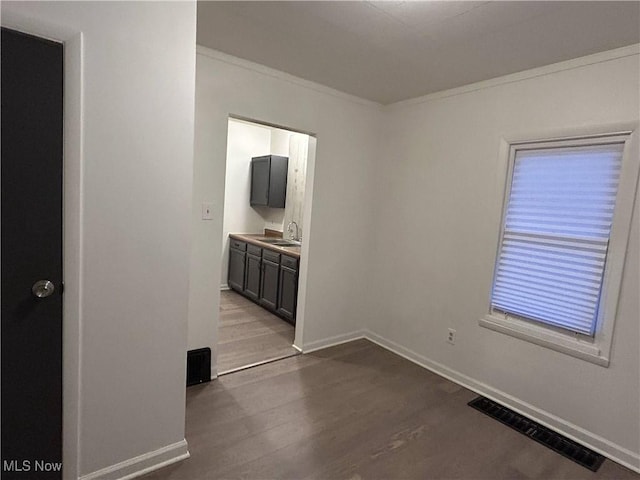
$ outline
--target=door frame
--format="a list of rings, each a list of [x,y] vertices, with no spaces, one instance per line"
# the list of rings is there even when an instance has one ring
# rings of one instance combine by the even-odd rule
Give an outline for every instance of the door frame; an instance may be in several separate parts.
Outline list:
[[[79,462],[80,445],[79,441],[81,400],[80,389],[82,305],[83,246],[82,241],[83,195],[83,132],[82,128],[83,110],[83,35],[81,31],[31,18],[7,11],[2,13],[2,26],[14,30],[60,43],[64,45],[63,136],[63,279],[65,287],[63,306],[63,391],[63,423],[62,427],[63,479],[76,479],[80,477]]]
[[[315,134],[309,134],[309,142],[307,162],[307,170],[305,182],[305,196],[303,206],[303,229],[302,238],[308,239],[302,243],[299,268],[298,273],[298,287],[296,307],[296,325],[294,342],[293,347],[302,352],[304,335],[307,289],[308,268],[309,260],[309,245],[311,238],[312,205],[314,193],[314,184],[317,138]]]
[[[227,145],[230,120],[246,122],[259,126],[275,128],[292,132],[306,134],[309,138],[305,184],[305,192],[303,204],[303,215],[302,238],[306,240],[301,243],[300,261],[298,267],[298,285],[296,309],[294,342],[291,346],[302,353],[302,348],[304,336],[304,331],[307,287],[309,247],[311,232],[311,224],[317,142],[317,137],[315,133],[254,118],[228,111],[224,125],[225,131],[225,139],[224,150],[225,154],[223,192],[222,191],[223,219],[225,214],[225,207],[224,202],[226,187],[226,174],[228,165],[227,152]],[[217,377],[217,363],[218,339],[216,334],[214,346],[215,352],[215,375],[212,369],[212,378]],[[221,272],[218,270],[216,279],[219,283]],[[215,326],[216,331],[219,327],[219,314]],[[224,226],[221,231],[224,235]],[[221,245],[225,245],[223,239]],[[217,296],[220,297],[220,289]]]

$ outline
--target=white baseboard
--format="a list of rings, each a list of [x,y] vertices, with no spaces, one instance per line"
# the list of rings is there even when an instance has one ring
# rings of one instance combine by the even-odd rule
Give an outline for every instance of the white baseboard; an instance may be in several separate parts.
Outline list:
[[[365,330],[358,330],[350,333],[339,335],[316,341],[304,344],[301,348],[301,351],[306,354],[318,350],[326,348],[359,339],[365,338]]]
[[[154,451],[146,453],[105,468],[96,471],[80,477],[80,480],[129,480],[143,475],[185,459],[190,457],[186,440],[184,438],[182,441],[166,446]]]
[[[549,428],[570,438],[616,462],[640,474],[640,454],[627,449],[550,413],[540,409],[524,401],[458,372],[368,330],[363,330],[363,336],[374,343],[466,388],[501,404]]]
[[[220,291],[223,291],[230,290],[230,286],[229,288],[228,284],[224,284],[220,286]]]
[[[210,365],[211,371],[211,380],[213,380],[217,379],[219,375],[217,363],[217,357],[213,355],[213,351],[211,357],[211,367]]]

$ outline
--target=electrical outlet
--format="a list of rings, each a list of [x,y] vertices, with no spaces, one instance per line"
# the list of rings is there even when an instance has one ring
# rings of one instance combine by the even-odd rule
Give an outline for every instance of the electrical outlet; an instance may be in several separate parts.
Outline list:
[[[447,339],[447,343],[454,344],[455,344],[456,330],[454,329],[449,328],[448,331]]]

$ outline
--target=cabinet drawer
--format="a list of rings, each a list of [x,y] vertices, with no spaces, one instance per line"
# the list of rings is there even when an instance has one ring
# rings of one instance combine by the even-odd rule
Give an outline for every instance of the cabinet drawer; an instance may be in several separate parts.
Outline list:
[[[247,247],[247,252],[250,254],[258,256],[261,256],[262,252],[262,248],[261,247],[250,244],[248,244]]]
[[[284,266],[297,270],[298,266],[298,259],[294,258],[295,257],[290,257],[283,255],[281,256],[281,260],[280,262],[282,266]]]
[[[232,239],[230,241],[230,247],[241,251],[246,251],[247,245],[246,243],[238,240]]]
[[[279,263],[280,261],[280,254],[274,252],[266,249],[264,249],[262,255],[264,260],[273,261],[271,262]]]

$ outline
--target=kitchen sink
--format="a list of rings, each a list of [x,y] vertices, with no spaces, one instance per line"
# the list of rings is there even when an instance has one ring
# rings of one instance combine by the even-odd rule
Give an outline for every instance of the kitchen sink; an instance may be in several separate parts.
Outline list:
[[[285,240],[278,238],[271,238],[267,239],[261,240],[261,242],[269,244],[276,246],[289,247],[296,247],[301,246],[301,243],[293,240]]]
[[[298,247],[302,245],[298,242],[292,241],[281,241],[279,242],[272,242],[271,244],[276,246],[289,247]]]

